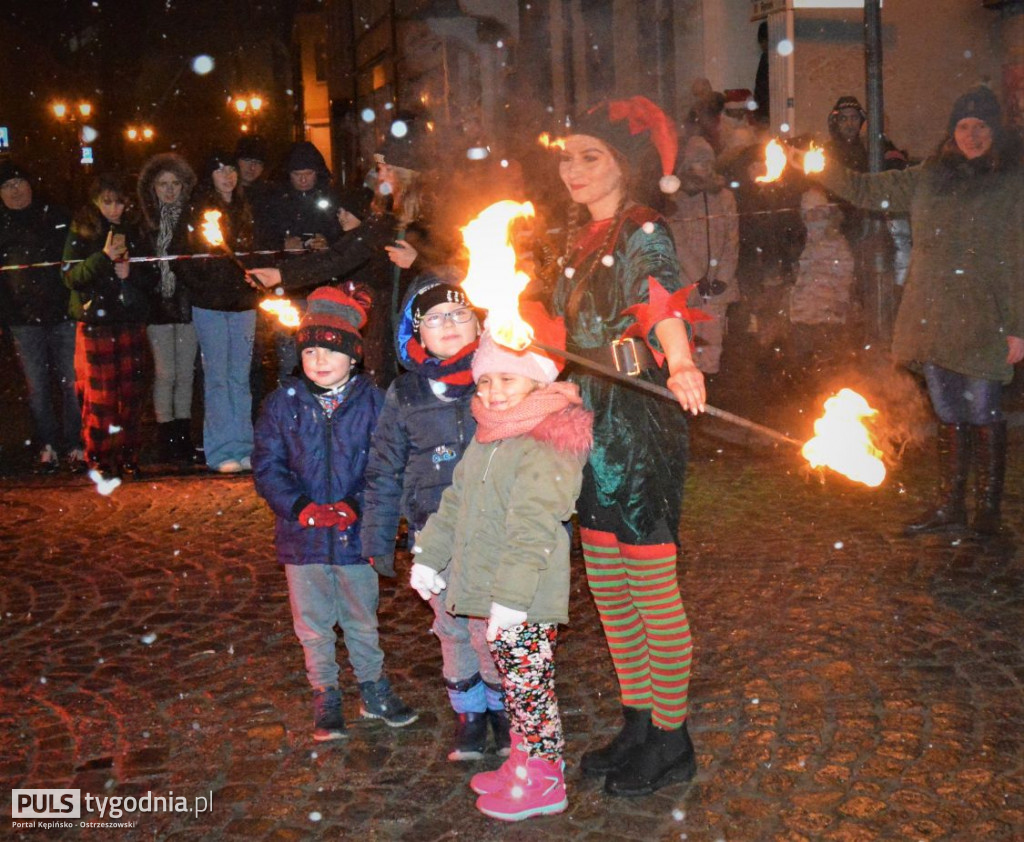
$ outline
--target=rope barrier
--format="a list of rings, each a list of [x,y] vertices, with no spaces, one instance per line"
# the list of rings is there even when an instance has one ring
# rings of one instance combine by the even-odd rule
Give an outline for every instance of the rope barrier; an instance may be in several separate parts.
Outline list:
[[[675,220],[676,222],[683,223],[734,217],[738,218],[800,212],[799,206],[757,211],[748,211],[726,214],[712,214],[707,216],[691,217]],[[197,254],[138,257],[129,258],[128,263],[141,263],[168,262],[203,259],[227,259],[223,253],[202,253]],[[46,268],[56,266],[67,267],[77,263],[84,262],[85,258],[73,260],[47,261],[25,264],[16,264],[0,265],[0,272],[39,268]],[[276,250],[260,250],[245,252],[235,252],[239,257],[269,255],[294,255],[310,253],[304,249],[278,249]],[[841,207],[840,203],[827,203],[826,207]]]

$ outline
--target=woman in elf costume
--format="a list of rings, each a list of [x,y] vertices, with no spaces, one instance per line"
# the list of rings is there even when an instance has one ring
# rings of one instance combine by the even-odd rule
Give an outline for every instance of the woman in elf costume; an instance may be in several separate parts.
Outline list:
[[[673,192],[680,184],[672,173],[678,146],[674,125],[656,105],[641,96],[595,106],[576,120],[561,157],[559,173],[573,201],[567,249],[552,293],[553,311],[565,318],[567,350],[636,377],[667,386],[679,400],[677,405],[578,366],[568,377],[578,385],[586,408],[594,412],[594,441],[577,506],[588,582],[600,615],[619,683],[625,724],[609,745],[584,754],[581,765],[585,775],[606,775],[605,791],[616,796],[646,795],[670,783],[689,780],[695,773],[694,751],[686,726],[692,643],[677,581],[677,539],[688,450],[686,411],[697,415],[705,406],[705,383],[691,356],[686,298],[671,234],[660,214],[630,200],[631,179],[639,175],[643,154],[654,146],[664,174],[659,184],[663,192]]]

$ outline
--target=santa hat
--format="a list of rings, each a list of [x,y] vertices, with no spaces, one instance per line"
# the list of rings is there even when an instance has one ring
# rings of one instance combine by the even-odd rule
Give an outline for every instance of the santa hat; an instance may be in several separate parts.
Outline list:
[[[358,361],[362,358],[363,346],[360,328],[366,323],[368,299],[358,291],[351,294],[334,287],[319,287],[307,297],[307,310],[301,320],[296,336],[296,344],[299,352],[310,347],[322,347],[343,353]]]
[[[749,89],[743,88],[738,89],[725,89],[725,109],[736,109],[740,108],[751,111],[757,108],[754,102],[752,93]]]
[[[608,101],[591,108],[574,122],[573,133],[593,136],[605,142],[632,163],[638,163],[647,142],[653,145],[659,156],[662,174],[658,184],[662,192],[673,193],[679,189],[680,183],[674,172],[678,148],[678,137],[675,125],[655,103],[643,96],[635,96],[628,99]]]

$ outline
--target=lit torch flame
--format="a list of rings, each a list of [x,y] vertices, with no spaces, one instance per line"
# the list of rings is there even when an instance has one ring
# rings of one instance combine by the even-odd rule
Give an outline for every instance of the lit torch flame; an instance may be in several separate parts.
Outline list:
[[[552,149],[565,150],[565,143],[564,139],[558,138],[552,138],[548,132],[543,132],[538,138],[538,143],[547,149]]]
[[[767,144],[765,151],[765,165],[767,171],[765,175],[756,177],[755,181],[759,183],[766,183],[778,181],[786,167],[787,161],[786,154],[780,142],[774,139]]]
[[[816,145],[812,142],[806,152],[803,161],[803,166],[804,172],[808,174],[821,173],[825,167],[825,157],[824,150]]]
[[[516,256],[509,229],[513,221],[520,218],[532,218],[535,214],[533,204],[504,200],[491,205],[461,229],[464,241],[469,253],[469,267],[462,287],[475,306],[488,310],[487,326],[496,341],[509,348],[521,350],[529,345],[533,337],[533,332],[529,324],[519,315],[519,296],[530,280],[528,275],[516,269]]]
[[[870,407],[865,399],[855,391],[845,388],[825,402],[825,414],[814,423],[815,436],[802,446],[802,454],[814,468],[825,466],[854,480],[875,488],[884,480],[886,469],[881,459],[882,453],[872,442],[870,434],[861,419],[877,415],[877,410]]]
[[[203,214],[202,233],[204,237],[211,246],[216,247],[222,247],[225,243],[222,231],[220,227],[219,221],[222,215],[220,211],[216,210],[208,210]]]
[[[285,298],[265,298],[259,305],[260,309],[277,317],[280,324],[285,327],[297,327],[300,323],[300,316],[299,312],[289,300]]]

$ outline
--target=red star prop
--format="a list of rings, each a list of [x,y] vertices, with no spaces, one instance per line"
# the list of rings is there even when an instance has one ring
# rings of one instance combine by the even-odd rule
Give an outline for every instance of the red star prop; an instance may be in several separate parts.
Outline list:
[[[623,315],[631,315],[637,320],[624,332],[622,339],[636,337],[646,342],[659,367],[664,359],[664,355],[650,344],[649,336],[657,323],[668,318],[680,318],[691,324],[714,318],[700,309],[688,307],[687,302],[696,285],[690,285],[670,294],[653,276],[648,276],[648,302],[633,305],[623,311]]]

